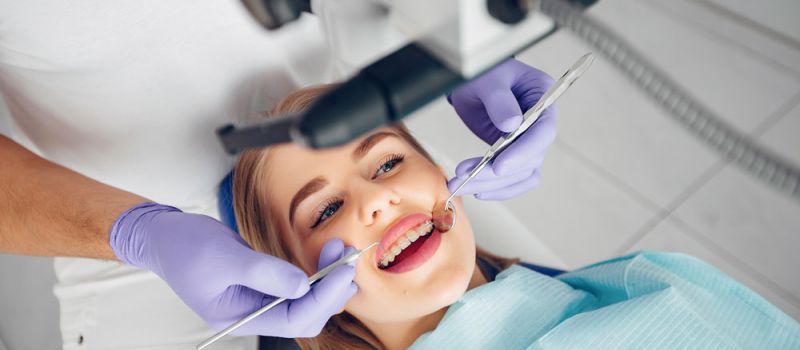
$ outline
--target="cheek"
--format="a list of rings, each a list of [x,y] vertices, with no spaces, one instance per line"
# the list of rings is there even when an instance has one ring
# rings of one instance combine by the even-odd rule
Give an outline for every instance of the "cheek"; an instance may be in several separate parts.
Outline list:
[[[398,190],[402,190],[406,195],[417,194],[432,195],[439,199],[444,199],[439,196],[448,196],[447,183],[447,178],[438,168],[426,161],[423,166],[414,165],[412,169],[407,169],[398,176],[395,184],[398,186]]]
[[[310,275],[316,272],[319,262],[319,258],[325,243],[333,239],[338,239],[342,241],[346,247],[364,247],[367,243],[363,237],[359,237],[358,233],[363,232],[353,220],[347,219],[355,216],[353,206],[344,206],[338,214],[340,217],[323,228],[314,231],[306,238],[299,241],[302,260],[304,264],[303,269]],[[366,255],[358,260],[360,261],[367,260]],[[333,261],[327,261],[328,264]]]
[[[334,237],[325,237],[323,234],[315,233],[306,238],[297,240],[297,252],[300,253],[294,256],[299,257],[298,261],[301,265],[300,267],[310,276],[318,271],[317,267],[319,263],[319,258],[323,247],[327,240]]]
[[[300,236],[290,229],[285,228],[281,231],[282,241],[286,244],[290,258],[290,262],[297,265],[299,267],[309,276],[316,272],[317,262],[317,258],[322,247],[322,244],[316,244],[300,238]]]

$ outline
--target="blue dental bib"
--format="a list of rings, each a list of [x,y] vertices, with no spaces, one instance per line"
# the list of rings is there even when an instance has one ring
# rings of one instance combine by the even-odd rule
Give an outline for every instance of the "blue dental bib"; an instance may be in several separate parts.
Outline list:
[[[800,325],[761,297],[706,263],[682,254],[644,252],[599,263],[551,278],[520,266],[513,266],[497,275],[496,280],[471,290],[450,307],[436,329],[419,337],[409,349],[763,349],[800,349]]]

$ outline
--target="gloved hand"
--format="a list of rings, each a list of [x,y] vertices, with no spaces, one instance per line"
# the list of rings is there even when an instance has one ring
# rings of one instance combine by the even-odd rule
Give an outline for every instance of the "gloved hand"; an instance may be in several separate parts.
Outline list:
[[[276,297],[286,297],[292,299],[285,302],[241,327],[233,334],[244,335],[254,334],[285,337],[309,337],[317,335],[330,317],[339,312],[357,289],[354,283],[355,267],[347,265],[340,266],[309,289],[308,276],[301,270],[288,262],[253,250],[235,233],[219,222],[207,216],[183,213],[176,208],[153,203],[144,203],[127,210],[115,222],[110,232],[110,244],[117,257],[123,262],[152,271],[162,278],[184,302],[212,327],[220,330],[272,301]],[[341,241],[333,240],[326,243],[321,252],[320,263],[326,265],[343,255],[345,250]]]
[[[516,129],[522,123],[522,113],[533,106],[553,83],[553,79],[543,72],[516,60],[509,59],[491,70],[452,92],[447,98],[467,127],[477,136],[491,145],[501,136]],[[543,112],[539,120],[513,143],[504,150],[474,179],[459,191],[459,195],[473,194],[476,198],[486,200],[504,200],[519,195],[536,187],[539,183],[540,169],[546,150],[554,140],[556,133],[556,116],[554,105]],[[462,161],[457,167],[455,177],[447,183],[451,193],[465,179],[469,172],[480,161],[481,156]]]

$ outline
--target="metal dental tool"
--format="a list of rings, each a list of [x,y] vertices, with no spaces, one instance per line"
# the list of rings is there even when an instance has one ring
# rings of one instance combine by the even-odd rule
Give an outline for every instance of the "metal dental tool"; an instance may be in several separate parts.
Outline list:
[[[199,344],[196,349],[199,350],[204,349],[240,327],[250,321],[273,308],[286,300],[286,298],[279,298],[250,314]],[[312,285],[333,271],[336,267],[356,261],[361,256],[366,252],[378,245],[377,241],[362,249],[358,250],[343,257],[331,264],[323,268],[313,275],[308,278],[308,284]]]
[[[456,217],[455,207],[452,205],[452,201],[462,187],[477,176],[480,171],[498,154],[532,126],[538,119],[544,110],[554,103],[589,67],[594,59],[592,53],[587,53],[571,66],[539,100],[536,104],[524,113],[521,125],[515,130],[499,139],[490,147],[481,160],[468,175],[466,179],[457,187],[445,201],[443,205],[437,205],[434,211],[433,222],[437,230],[441,232],[447,232],[455,225]]]

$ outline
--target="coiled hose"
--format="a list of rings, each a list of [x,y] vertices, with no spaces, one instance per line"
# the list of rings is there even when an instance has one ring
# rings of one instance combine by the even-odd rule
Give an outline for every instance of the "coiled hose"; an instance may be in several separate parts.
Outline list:
[[[744,134],[738,131],[687,93],[610,29],[590,17],[583,14],[583,8],[569,3],[563,0],[540,0],[540,10],[554,20],[559,27],[567,28],[596,49],[670,113],[675,120],[722,155],[778,191],[788,195],[800,202],[800,170],[774,153],[756,144]]]

